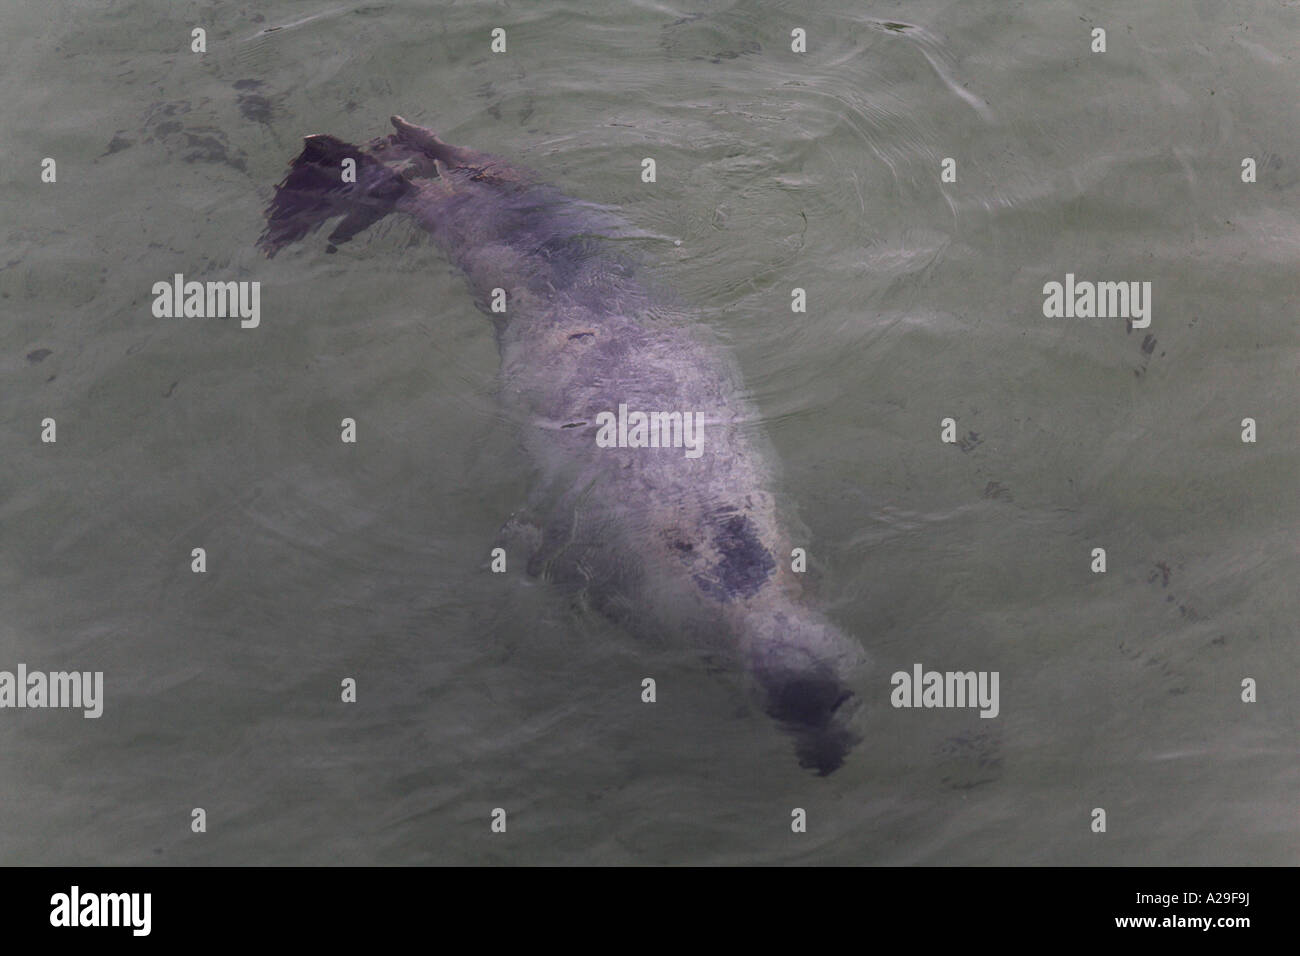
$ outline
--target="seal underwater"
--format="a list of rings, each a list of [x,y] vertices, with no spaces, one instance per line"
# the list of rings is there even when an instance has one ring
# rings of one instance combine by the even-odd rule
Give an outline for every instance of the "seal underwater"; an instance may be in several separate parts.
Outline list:
[[[445,143],[433,132],[394,116],[394,133],[358,147],[327,135],[309,136],[266,210],[267,225],[257,244],[269,257],[336,217],[343,217],[328,237],[328,253],[392,212],[412,216],[465,274],[478,306],[493,319],[500,353],[502,400],[524,425],[521,438],[541,478],[531,506],[508,520],[502,532],[529,545],[528,571],[584,596],[589,604],[631,632],[649,637],[680,634],[748,675],[761,706],[792,736],[800,764],[824,775],[838,768],[860,738],[851,725],[858,703],[851,684],[865,657],[861,647],[800,597],[800,579],[784,556],[792,551],[775,503],[773,468],[726,356],[657,314],[630,261],[610,248],[610,220],[594,208],[572,200],[505,159]],[[628,407],[703,422],[702,443],[694,458],[670,442],[644,441],[599,442],[601,423]],[[507,310],[493,312],[488,305],[503,289]],[[355,165],[355,181],[345,181],[341,171],[349,158]]]

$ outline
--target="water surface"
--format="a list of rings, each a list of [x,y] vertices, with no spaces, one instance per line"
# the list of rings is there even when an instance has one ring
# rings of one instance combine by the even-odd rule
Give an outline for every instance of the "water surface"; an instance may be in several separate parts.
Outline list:
[[[415,3],[101,4],[16,0],[1,13],[0,202],[4,468],[0,468],[0,668],[104,670],[107,701],[99,721],[62,711],[0,711],[0,862],[34,863],[1295,863],[1298,716],[1297,263],[1300,259],[1300,69],[1294,9],[1283,4],[986,2]],[[518,158],[576,197],[620,209],[667,302],[687,305],[700,337],[732,351],[783,468],[782,489],[804,522],[817,601],[871,653],[863,743],[842,770],[822,780],[797,768],[789,741],[688,647],[640,644],[544,585],[483,569],[498,526],[527,496],[529,468],[496,402],[496,345],[459,278],[410,223],[391,218],[330,257],[319,237],[267,262],[252,247],[271,188],[308,132],[366,141],[396,111],[471,146]],[[150,286],[174,275],[262,281],[262,326],[152,317]],[[1001,715],[889,707],[889,674],[913,666],[1001,673]],[[1043,284],[1065,277],[1152,282],[1152,326],[1042,316]],[[492,808],[509,809],[508,835],[488,833]],[[361,423],[356,446],[337,440],[342,417]],[[658,678],[660,703],[639,703],[644,675]],[[208,53],[189,53],[190,30],[207,27]],[[57,158],[58,184],[39,183],[44,156]],[[808,810],[808,833],[790,833],[791,808]],[[790,313],[791,288],[807,289],[808,313]],[[938,440],[945,417],[957,420],[961,444]],[[58,443],[38,441],[44,417],[58,419]],[[1108,833],[1089,832],[1092,808],[1108,810]],[[507,29],[507,54],[487,50],[495,26]],[[195,546],[208,549],[208,573],[188,569]],[[1090,53],[1090,30],[1107,29],[1107,53]],[[791,28],[807,30],[808,53],[790,52]],[[658,183],[639,181],[644,156],[657,159]],[[340,679],[351,676],[360,700],[339,703]],[[1259,681],[1258,703],[1240,702],[1244,677]],[[207,810],[208,833],[190,833],[193,807]],[[1259,441],[1241,443],[1242,418],[1258,420]],[[1107,549],[1107,573],[1088,570],[1095,547]],[[1257,160],[1258,182],[1241,182],[1242,158]],[[946,157],[957,161],[956,183],[938,180]]]

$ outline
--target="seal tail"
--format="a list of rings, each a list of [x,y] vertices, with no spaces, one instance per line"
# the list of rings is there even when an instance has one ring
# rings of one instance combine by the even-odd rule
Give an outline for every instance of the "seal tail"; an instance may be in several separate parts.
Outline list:
[[[394,210],[397,201],[414,188],[403,176],[358,147],[328,135],[313,135],[305,139],[302,151],[294,160],[266,210],[267,225],[256,244],[270,258],[289,244],[303,238],[333,217],[342,216],[342,220],[328,237],[327,252],[336,252],[336,245],[347,241]],[[349,159],[355,163],[354,177],[347,175]]]

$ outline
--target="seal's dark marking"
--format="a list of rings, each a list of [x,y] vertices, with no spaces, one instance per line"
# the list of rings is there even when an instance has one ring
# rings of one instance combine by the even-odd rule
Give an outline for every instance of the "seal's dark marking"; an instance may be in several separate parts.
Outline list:
[[[335,219],[327,253],[393,212],[412,217],[463,271],[477,306],[492,318],[501,357],[501,396],[510,418],[521,423],[521,439],[538,476],[532,504],[504,524],[498,539],[529,555],[523,566],[634,633],[651,639],[674,635],[708,648],[708,660],[731,665],[748,676],[764,709],[793,736],[799,763],[824,775],[838,768],[858,737],[851,724],[856,702],[851,683],[863,657],[861,647],[802,598],[801,579],[781,557],[793,547],[774,494],[773,470],[748,423],[756,419],[728,356],[699,342],[681,322],[672,321],[635,278],[635,262],[607,240],[627,235],[626,225],[606,210],[574,201],[506,159],[447,143],[433,132],[393,116],[394,133],[359,147],[329,135],[309,136],[271,199],[258,245],[270,257]],[[706,422],[701,456],[687,458],[681,447],[598,448],[591,422],[622,404],[646,411],[694,413]],[[357,183],[344,183],[340,174],[344,159],[356,161]],[[509,307],[504,314],[490,310],[495,290],[504,290]]]
[[[775,569],[775,560],[759,539],[753,526],[745,515],[732,512],[720,515],[715,522],[711,543],[721,557],[708,571],[697,575],[700,586],[722,601],[730,601],[737,597],[753,597]]]

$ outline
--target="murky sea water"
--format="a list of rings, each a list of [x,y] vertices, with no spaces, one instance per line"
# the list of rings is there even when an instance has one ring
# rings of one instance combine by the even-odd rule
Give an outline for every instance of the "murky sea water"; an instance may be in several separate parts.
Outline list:
[[[84,3],[19,0],[0,13],[1,237],[0,668],[104,671],[104,713],[0,709],[0,863],[1295,863],[1298,855],[1300,493],[1296,386],[1300,348],[1300,31],[1295,3],[710,2],[670,3]],[[396,111],[461,143],[519,159],[578,199],[619,208],[666,298],[690,306],[701,335],[733,353],[783,468],[782,492],[806,525],[815,601],[871,654],[861,746],[826,779],[798,768],[788,739],[688,646],[641,644],[543,583],[485,570],[497,528],[528,494],[529,466],[497,403],[496,343],[458,276],[411,222],[392,217],[330,256],[320,235],[267,262],[253,247],[271,189],[308,132],[364,142]],[[262,282],[261,323],[153,317],[151,286],[174,275]],[[891,707],[891,673],[924,668],[999,672],[1001,713]],[[1044,283],[1082,280],[1151,282],[1151,323],[1044,316]],[[659,703],[639,701],[645,675],[658,679]],[[338,440],[343,417],[359,422],[355,446]],[[193,27],[207,28],[207,53],[189,52]],[[507,53],[489,52],[492,28],[507,30]],[[489,832],[495,807],[508,810],[507,834]],[[57,183],[41,183],[42,158],[57,160]],[[357,703],[339,701],[343,678],[357,680]],[[207,550],[207,573],[190,571],[192,548]],[[808,832],[790,832],[794,807],[807,810]],[[791,313],[794,287],[807,290],[807,313]],[[640,181],[645,156],[657,160],[657,183]],[[807,31],[807,53],[790,51],[793,28]],[[40,441],[44,418],[57,420],[57,443]]]

